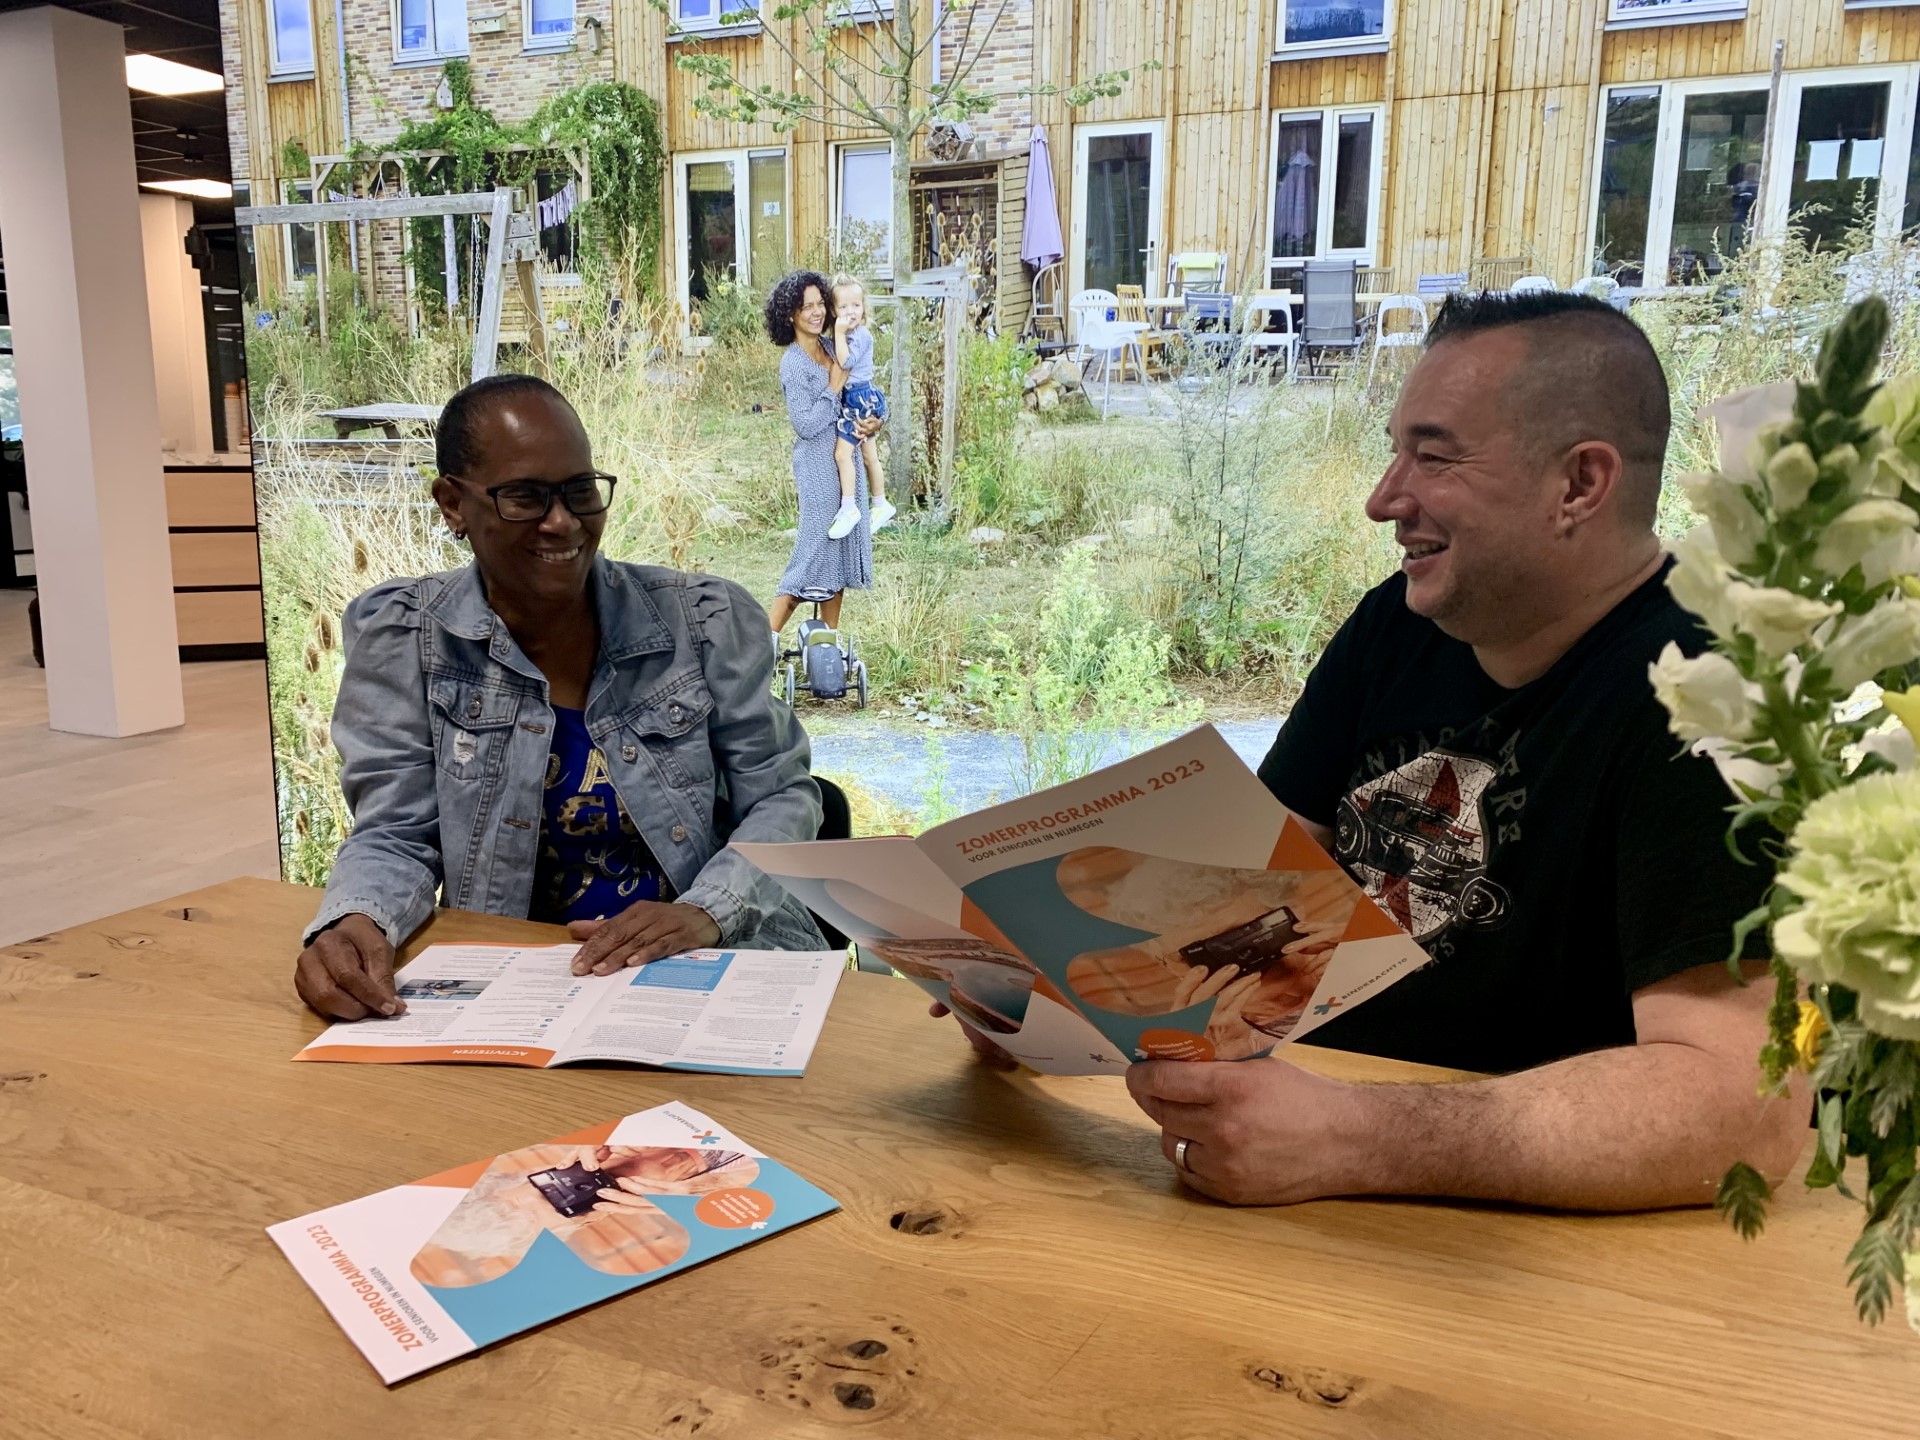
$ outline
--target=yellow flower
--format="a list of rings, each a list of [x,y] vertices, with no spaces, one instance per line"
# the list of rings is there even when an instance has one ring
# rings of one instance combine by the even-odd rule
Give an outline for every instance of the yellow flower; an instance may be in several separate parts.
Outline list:
[[[1811,1071],[1817,1060],[1819,1044],[1828,1029],[1826,1019],[1815,1004],[1802,999],[1799,1003],[1799,1020],[1794,1033],[1794,1046],[1801,1068]]]
[[[1912,736],[1920,744],[1920,687],[1903,691],[1883,691],[1881,701],[1885,708],[1896,717]]]

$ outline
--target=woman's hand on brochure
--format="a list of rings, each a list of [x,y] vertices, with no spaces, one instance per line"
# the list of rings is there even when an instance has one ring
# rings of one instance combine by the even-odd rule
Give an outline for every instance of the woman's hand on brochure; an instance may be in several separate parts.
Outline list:
[[[1366,1189],[1355,1168],[1359,1148],[1369,1139],[1367,1120],[1356,1112],[1357,1088],[1320,1077],[1280,1059],[1271,1058],[1236,1062],[1145,1061],[1129,1067],[1127,1087],[1140,1108],[1162,1128],[1161,1150],[1185,1184],[1229,1204],[1287,1204]],[[1183,1165],[1175,1151],[1181,1140],[1188,1142]]]
[[[957,1020],[959,1027],[982,1061],[993,1068],[1010,1071],[1020,1068],[1020,1062],[996,1043],[972,1026]],[[945,1017],[953,1013],[946,1005],[935,1001],[930,1007],[929,1014],[936,1019]]]
[[[303,1001],[317,1013],[332,1020],[355,1021],[377,1016],[395,1016],[407,1009],[394,988],[395,950],[377,923],[366,914],[352,913],[322,932],[300,954],[296,968],[296,989]]]
[[[708,912],[689,904],[640,901],[611,919],[570,922],[568,929],[573,939],[585,941],[571,966],[573,975],[610,975],[624,967],[640,966],[669,955],[713,946],[720,941],[720,930]]]

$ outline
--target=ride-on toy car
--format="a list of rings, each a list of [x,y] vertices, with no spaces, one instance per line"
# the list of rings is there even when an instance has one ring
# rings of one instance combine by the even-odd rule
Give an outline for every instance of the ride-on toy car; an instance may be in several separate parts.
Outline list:
[[[784,663],[783,694],[790,705],[799,689],[804,689],[818,700],[844,699],[850,690],[856,695],[858,708],[866,708],[868,693],[866,664],[856,656],[851,640],[824,620],[821,607],[836,593],[815,587],[801,590],[797,598],[814,606],[814,615],[799,622],[796,645],[778,653]]]

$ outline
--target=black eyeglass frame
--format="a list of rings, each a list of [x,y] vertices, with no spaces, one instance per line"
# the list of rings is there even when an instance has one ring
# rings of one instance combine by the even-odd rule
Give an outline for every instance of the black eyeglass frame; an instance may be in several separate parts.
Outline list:
[[[506,523],[533,524],[543,522],[557,500],[575,517],[587,517],[605,513],[610,507],[614,488],[618,483],[618,477],[602,471],[589,471],[560,482],[546,482],[529,479],[517,480],[480,488],[494,503],[497,515]],[[504,514],[501,498],[503,492],[517,487],[528,487],[545,492],[546,500],[538,515],[525,517],[509,517]],[[566,494],[567,487],[577,485],[584,481],[595,482],[594,496],[599,497],[598,482],[606,482],[606,500],[593,509],[583,510],[568,501]],[[447,476],[464,484],[474,483],[461,476]]]

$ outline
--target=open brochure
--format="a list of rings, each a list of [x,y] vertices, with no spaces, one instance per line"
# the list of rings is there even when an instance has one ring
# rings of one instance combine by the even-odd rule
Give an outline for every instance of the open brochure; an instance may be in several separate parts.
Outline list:
[[[1210,725],[1082,779],[937,826],[920,836],[786,844],[736,843],[737,849],[809,907],[947,1005],[966,1023],[1036,1070],[1054,1074],[1113,1073],[1139,1058],[1244,1059],[1300,1038],[1427,962],[1417,943],[1376,906],[1259,781]]]
[[[272,1226],[267,1232],[356,1347],[388,1385],[591,1304],[656,1281],[837,1209],[837,1201],[695,1111],[673,1102],[545,1142],[531,1145]]]
[[[788,952],[716,949],[692,951],[605,976],[574,976],[570,969],[578,944],[550,946],[431,945],[394,974],[397,991],[408,1007],[400,1016],[334,1024],[293,1058],[304,1061],[488,1063],[543,1067],[590,1061],[616,1061],[692,1071],[799,1077],[812,1054],[847,959],[839,952]]]

